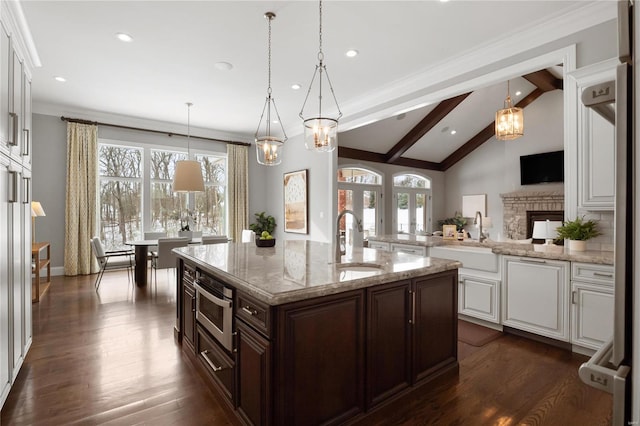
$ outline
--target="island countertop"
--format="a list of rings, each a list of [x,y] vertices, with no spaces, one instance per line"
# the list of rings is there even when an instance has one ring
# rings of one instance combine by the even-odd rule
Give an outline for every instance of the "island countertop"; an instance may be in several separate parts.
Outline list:
[[[419,256],[402,253],[394,253],[365,248],[354,250],[343,256],[341,264],[336,264],[333,244],[303,240],[277,241],[276,247],[257,247],[251,243],[234,243],[191,246],[173,250],[178,256],[192,263],[239,290],[245,292],[270,305],[278,305],[310,298],[343,292],[410,278],[429,275],[458,268],[462,265],[456,261]],[[362,265],[376,264],[377,268],[363,268]]]

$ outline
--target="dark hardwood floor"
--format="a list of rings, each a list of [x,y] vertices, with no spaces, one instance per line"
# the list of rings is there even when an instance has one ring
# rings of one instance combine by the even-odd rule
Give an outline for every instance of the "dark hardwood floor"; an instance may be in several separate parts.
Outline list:
[[[158,271],[159,284],[141,290],[128,282],[125,272],[106,272],[98,295],[93,288],[93,277],[54,277],[51,287],[38,304],[33,305],[33,344],[16,382],[1,412],[1,425],[66,425],[70,424],[159,425],[232,425],[214,393],[209,390],[174,340],[175,288],[173,275]],[[440,378],[416,394],[386,407],[360,424],[371,425],[604,425],[611,422],[611,396],[581,384],[576,369],[587,358],[518,336],[505,335],[479,348],[459,342],[460,375]]]

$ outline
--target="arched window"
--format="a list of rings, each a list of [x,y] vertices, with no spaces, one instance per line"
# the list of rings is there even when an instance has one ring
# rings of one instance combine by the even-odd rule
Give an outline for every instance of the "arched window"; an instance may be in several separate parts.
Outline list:
[[[417,234],[431,232],[431,179],[414,173],[406,173],[393,176],[393,193],[395,205],[394,212],[394,228],[397,233],[406,233]]]
[[[361,246],[361,238],[366,239],[370,236],[376,236],[381,230],[381,212],[382,175],[372,170],[358,167],[344,167],[337,170],[338,202],[338,213],[344,209],[352,210],[362,222],[363,228],[363,234],[353,233],[352,229],[354,224],[352,216],[346,215],[339,225],[340,232],[344,234],[346,243]]]

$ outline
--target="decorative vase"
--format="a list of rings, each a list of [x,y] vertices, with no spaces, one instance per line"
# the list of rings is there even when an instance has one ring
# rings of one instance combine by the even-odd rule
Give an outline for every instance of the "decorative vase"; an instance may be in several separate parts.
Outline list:
[[[586,249],[586,241],[582,240],[569,240],[569,250],[572,251],[585,251]]]

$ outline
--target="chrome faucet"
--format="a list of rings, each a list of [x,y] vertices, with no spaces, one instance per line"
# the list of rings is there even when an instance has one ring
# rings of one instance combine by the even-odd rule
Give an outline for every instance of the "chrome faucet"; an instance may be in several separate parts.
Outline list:
[[[482,215],[480,211],[476,211],[474,219],[474,225],[478,225],[478,217],[479,219],[479,235],[478,240],[479,242],[483,242],[486,238],[486,237],[483,233],[482,219]]]
[[[346,248],[344,251],[341,247],[340,240],[340,221],[345,214],[351,214],[355,219],[358,231],[361,232],[363,231],[362,223],[360,219],[356,216],[354,212],[350,210],[342,210],[338,215],[336,221],[336,242],[335,259],[336,263],[340,263],[342,255],[346,254]]]

